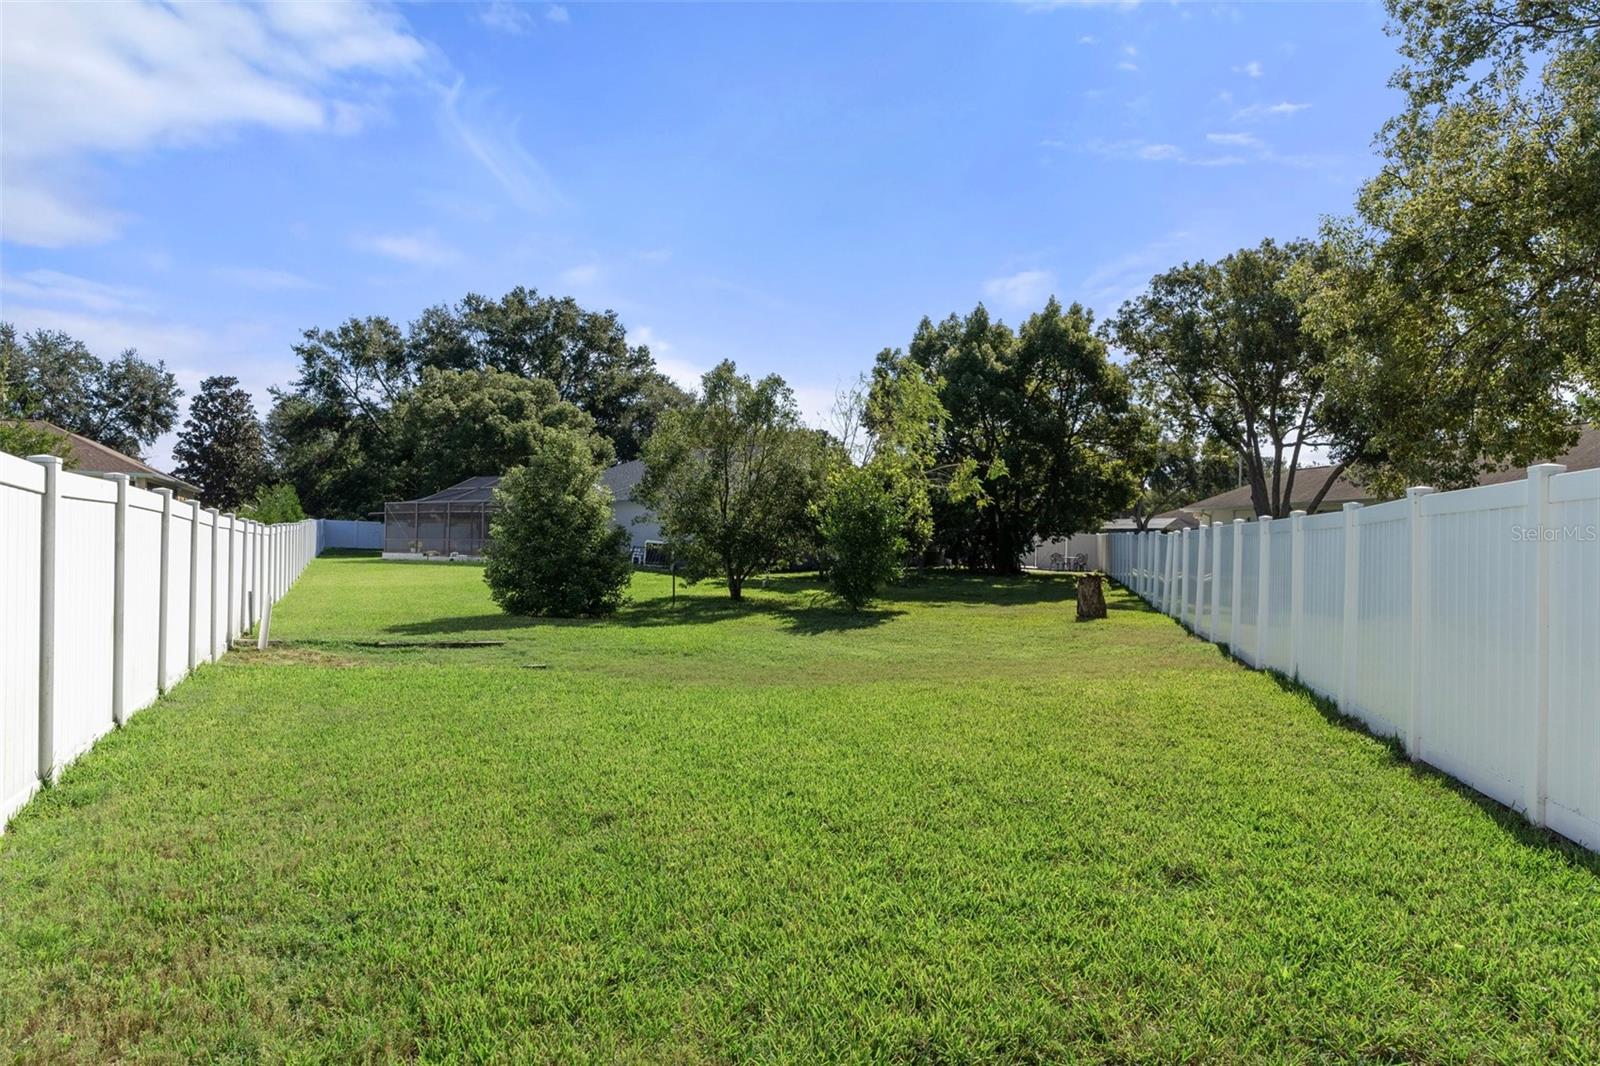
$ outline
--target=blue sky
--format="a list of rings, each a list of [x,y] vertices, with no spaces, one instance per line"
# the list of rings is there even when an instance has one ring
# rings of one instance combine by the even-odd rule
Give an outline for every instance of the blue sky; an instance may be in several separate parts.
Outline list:
[[[1314,234],[1321,215],[1348,212],[1358,183],[1375,169],[1371,138],[1399,101],[1385,83],[1397,60],[1377,4],[627,5],[459,4],[433,7],[295,4],[264,8],[6,4],[0,10],[4,66],[0,120],[0,315],[23,328],[66,328],[107,358],[128,345],[167,361],[189,393],[206,374],[233,373],[259,396],[295,372],[290,347],[302,329],[368,313],[408,320],[426,305],[524,284],[615,310],[672,375],[686,381],[725,356],[749,371],[782,373],[814,421],[882,346],[904,344],[921,316],[968,310],[979,301],[1014,323],[1054,293],[1107,314],[1159,269],[1261,240]]]

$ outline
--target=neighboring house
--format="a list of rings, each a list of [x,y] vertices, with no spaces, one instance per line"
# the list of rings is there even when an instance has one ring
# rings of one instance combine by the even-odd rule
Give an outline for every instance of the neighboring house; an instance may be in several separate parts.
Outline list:
[[[174,476],[159,471],[138,459],[131,457],[82,435],[67,430],[43,420],[27,420],[26,424],[36,430],[44,431],[66,440],[69,454],[65,461],[77,473],[99,476],[116,473],[129,475],[129,484],[146,489],[164,488],[172,490],[175,495],[186,498],[199,497],[199,488]]]
[[[385,558],[480,558],[488,541],[494,490],[501,479],[498,475],[476,476],[423,498],[387,503],[383,512]],[[633,498],[645,469],[641,459],[613,465],[601,474],[601,482],[612,492],[614,521],[628,532],[634,556],[637,562],[655,561],[651,555],[661,542],[660,526],[651,512]]]
[[[1247,484],[1186,506],[1183,511],[1204,522],[1229,522],[1237,518],[1255,518],[1250,489]],[[1586,427],[1573,448],[1549,461],[1564,465],[1571,471],[1600,468],[1600,427]],[[1314,511],[1320,513],[1339,510],[1345,502],[1357,502],[1367,505],[1384,501],[1347,477],[1340,476]],[[1292,508],[1312,513],[1310,503],[1327,479],[1332,467],[1305,467],[1296,472]],[[1495,484],[1521,480],[1526,477],[1526,468],[1508,468],[1485,474],[1478,479],[1478,484]]]

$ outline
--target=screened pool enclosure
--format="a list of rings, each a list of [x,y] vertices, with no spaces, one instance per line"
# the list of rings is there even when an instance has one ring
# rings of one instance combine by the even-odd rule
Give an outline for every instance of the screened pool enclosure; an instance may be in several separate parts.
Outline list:
[[[386,503],[384,510],[384,557],[481,557],[489,536],[490,517],[493,509],[493,492],[500,479],[496,476],[478,476],[420,499]]]

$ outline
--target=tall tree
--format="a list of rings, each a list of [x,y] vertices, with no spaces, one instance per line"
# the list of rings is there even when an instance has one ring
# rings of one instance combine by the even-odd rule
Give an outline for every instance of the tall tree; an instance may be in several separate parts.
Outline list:
[[[688,408],[668,411],[645,447],[646,473],[637,495],[656,511],[674,559],[691,580],[718,574],[726,580],[730,598],[739,601],[747,578],[796,558],[806,550],[813,525],[808,506],[818,493],[824,470],[824,447],[819,435],[803,426],[791,389],[775,374],[754,382],[738,373],[733,363],[726,360],[703,376],[700,394]]]
[[[205,378],[190,405],[188,417],[180,432],[172,453],[178,464],[175,475],[199,487],[201,499],[221,509],[233,509],[253,498],[267,479],[268,468],[262,431],[249,393],[238,386],[238,380],[230,375]]]
[[[1136,488],[1134,464],[1130,462],[1140,427],[1125,374],[1108,360],[1105,345],[1093,332],[1092,313],[1076,304],[1064,310],[1053,297],[1042,311],[1030,317],[1018,333],[991,319],[982,304],[964,319],[952,315],[937,326],[924,319],[907,353],[939,382],[940,400],[949,420],[939,442],[940,461],[947,469],[970,471],[974,489],[935,501],[935,540],[948,556],[972,566],[1003,572],[1019,570],[1021,554],[1037,539],[1060,537],[1093,527],[1130,504]]]
[[[1363,439],[1372,479],[1392,489],[1406,483],[1469,484],[1484,467],[1537,461],[1563,450],[1573,439],[1582,401],[1600,396],[1600,5],[1593,0],[1463,0],[1459,3],[1389,0],[1390,32],[1399,38],[1403,63],[1390,82],[1406,94],[1406,108],[1381,131],[1384,167],[1359,193],[1356,217],[1328,223],[1333,269],[1305,280],[1311,322],[1337,354],[1329,379],[1332,416],[1342,424],[1341,436]]]
[[[1105,329],[1106,335],[1133,356],[1129,369],[1165,430],[1179,438],[1212,440],[1227,448],[1242,463],[1257,514],[1285,517],[1308,491],[1314,509],[1346,466],[1365,444],[1361,439],[1334,440],[1323,421],[1328,354],[1323,342],[1304,326],[1302,305],[1289,279],[1297,264],[1315,263],[1322,254],[1318,246],[1301,240],[1281,245],[1268,240],[1214,262],[1185,263],[1153,278],[1146,292],[1125,303]],[[1317,485],[1297,485],[1301,464],[1312,450],[1337,444],[1347,453]]]
[[[6,377],[2,417],[43,419],[134,457],[175,425],[182,392],[163,363],[144,360],[132,349],[127,349],[109,363],[100,361],[82,342],[61,331],[34,330],[18,341],[13,325],[0,322],[0,349]]]
[[[503,473],[512,467],[529,463],[545,433],[559,429],[574,431],[594,446],[591,462],[607,466],[614,456],[609,439],[595,435],[592,417],[559,397],[553,383],[543,378],[531,379],[496,370],[455,371],[425,368],[418,386],[399,397],[388,416],[389,456],[396,469],[391,489],[408,496],[435,492],[468,477]]]

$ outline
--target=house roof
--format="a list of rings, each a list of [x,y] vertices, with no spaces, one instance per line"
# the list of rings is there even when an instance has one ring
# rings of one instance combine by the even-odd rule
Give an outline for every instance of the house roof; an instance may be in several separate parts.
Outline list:
[[[611,490],[614,500],[621,501],[633,500],[633,495],[645,472],[645,464],[640,458],[613,465],[602,473],[601,481]]]
[[[485,504],[491,502],[494,490],[502,478],[497,474],[471,477],[430,495],[403,502],[422,504]]]
[[[1184,512],[1210,512],[1252,508],[1253,504],[1250,486],[1246,484],[1183,507]],[[1295,474],[1292,504],[1296,507],[1308,505],[1325,483],[1334,468],[1330,466],[1300,467]],[[1325,505],[1335,505],[1350,501],[1367,502],[1374,498],[1349,478],[1341,475],[1329,489],[1323,501]]]
[[[1583,429],[1574,447],[1549,461],[1564,465],[1571,471],[1600,468],[1600,427],[1589,426]],[[1250,488],[1245,485],[1183,507],[1186,512],[1215,512],[1252,507]],[[1297,507],[1308,504],[1324,483],[1332,467],[1301,467],[1295,478],[1293,505]],[[1348,477],[1340,476],[1329,490],[1323,501],[1327,507],[1351,501],[1370,502],[1376,498]],[[1522,480],[1527,476],[1524,467],[1509,467],[1481,475],[1478,484],[1496,484]]]
[[[459,483],[427,496],[412,500],[399,502],[422,504],[486,504],[492,502],[493,492],[501,480],[500,475],[484,475],[469,478]],[[632,460],[614,465],[602,472],[601,482],[612,491],[614,499],[628,501],[644,474],[643,460]]]
[[[27,425],[36,430],[47,432],[66,440],[75,472],[90,474],[124,473],[157,485],[196,494],[200,493],[198,487],[154,468],[141,461],[85,436],[69,431],[45,420],[27,420]]]

